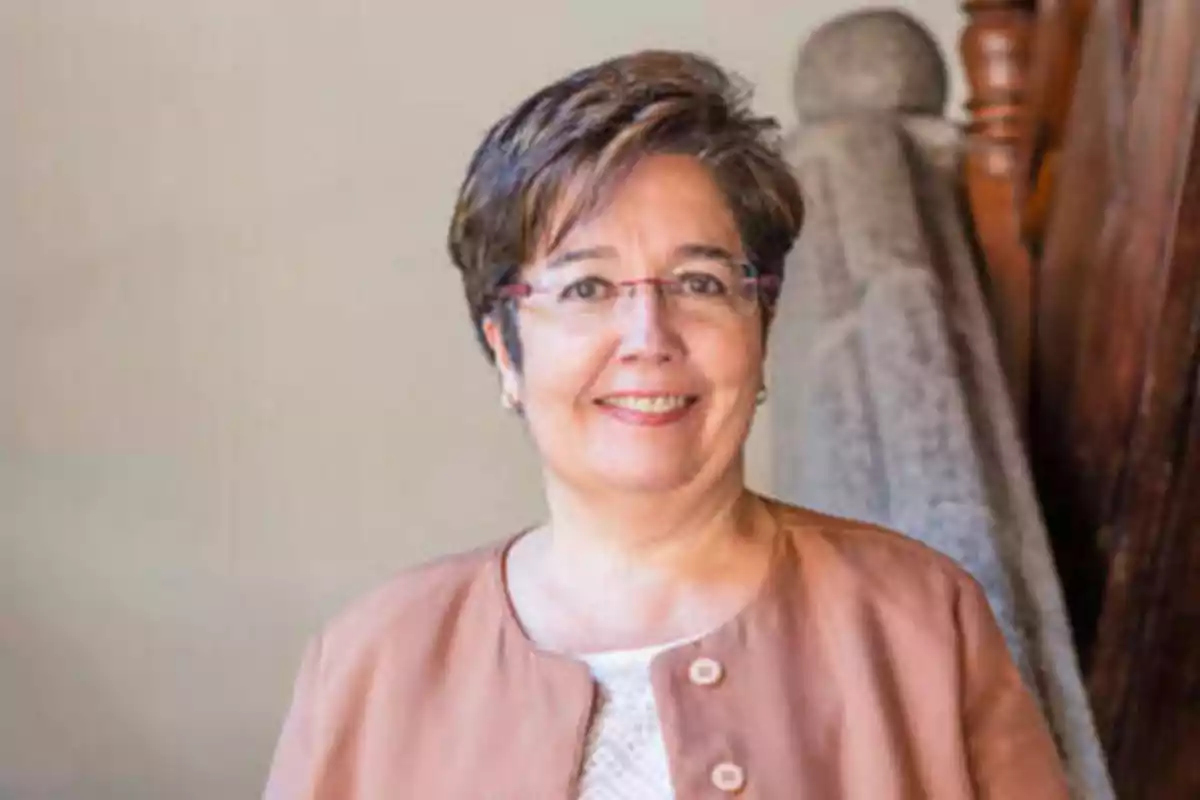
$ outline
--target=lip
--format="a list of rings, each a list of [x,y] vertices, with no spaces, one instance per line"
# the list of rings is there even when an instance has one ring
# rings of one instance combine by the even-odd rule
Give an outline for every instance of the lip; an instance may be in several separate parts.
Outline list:
[[[672,424],[686,417],[696,407],[699,397],[685,393],[646,391],[631,391],[610,394],[596,400],[595,404],[599,410],[608,416],[622,423],[645,427],[656,427]],[[688,402],[678,408],[664,412],[654,412],[642,411],[606,403],[605,400],[622,397],[634,398],[657,397],[665,395],[676,395],[688,397]]]

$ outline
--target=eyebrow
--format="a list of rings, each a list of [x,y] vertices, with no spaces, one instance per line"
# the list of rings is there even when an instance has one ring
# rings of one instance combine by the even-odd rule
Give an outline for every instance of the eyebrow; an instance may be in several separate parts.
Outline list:
[[[608,245],[567,251],[557,255],[547,261],[546,266],[549,269],[565,266],[576,262],[600,259],[609,259],[617,257],[617,249]]]
[[[675,248],[676,256],[682,258],[710,258],[735,262],[741,259],[722,246],[694,243],[687,243]]]
[[[617,258],[619,254],[615,247],[607,246],[598,246],[567,251],[553,257],[545,264],[548,269],[559,267],[582,261]],[[685,243],[675,248],[673,254],[675,259],[708,258],[737,262],[739,258],[726,248],[715,245],[696,243]]]

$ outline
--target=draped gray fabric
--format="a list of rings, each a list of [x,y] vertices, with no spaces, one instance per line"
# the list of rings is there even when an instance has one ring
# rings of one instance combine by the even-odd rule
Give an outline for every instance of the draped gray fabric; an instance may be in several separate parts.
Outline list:
[[[789,143],[789,154],[809,202],[805,228],[789,262],[780,311],[771,336],[768,374],[774,490],[784,499],[843,516],[870,520],[899,530],[955,558],[983,584],[1023,675],[1039,696],[1066,759],[1076,797],[1103,800],[1114,797],[1082,683],[1058,580],[990,327],[958,188],[962,137],[956,126],[940,117],[946,90],[930,67],[929,52],[941,59],[931,38],[900,12],[867,12],[840,18],[812,35],[799,60],[796,95],[803,121]],[[873,73],[881,91],[870,91]]]

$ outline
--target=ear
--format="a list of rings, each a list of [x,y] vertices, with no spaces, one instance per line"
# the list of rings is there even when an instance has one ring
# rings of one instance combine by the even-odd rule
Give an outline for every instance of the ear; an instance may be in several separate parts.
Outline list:
[[[482,329],[487,343],[493,354],[496,366],[500,373],[503,391],[515,402],[520,402],[518,374],[514,367],[509,353],[504,343],[501,329],[494,316],[489,315],[482,321]]]

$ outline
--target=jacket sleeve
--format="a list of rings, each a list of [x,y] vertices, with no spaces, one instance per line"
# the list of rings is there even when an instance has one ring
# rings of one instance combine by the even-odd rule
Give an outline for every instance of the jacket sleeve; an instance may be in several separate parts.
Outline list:
[[[1070,795],[1055,743],[1037,703],[1021,677],[983,591],[973,579],[968,578],[961,584],[957,607],[963,675],[963,710],[967,752],[976,795],[981,800],[1067,800]]]
[[[317,737],[317,713],[321,648],[321,641],[317,639],[310,643],[305,652],[295,684],[291,706],[286,716],[280,737],[277,743],[263,796],[264,800],[315,800],[316,796]]]

